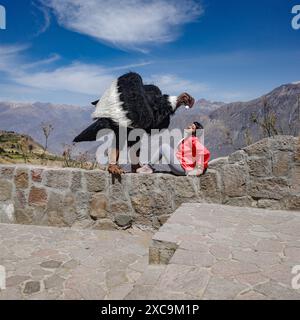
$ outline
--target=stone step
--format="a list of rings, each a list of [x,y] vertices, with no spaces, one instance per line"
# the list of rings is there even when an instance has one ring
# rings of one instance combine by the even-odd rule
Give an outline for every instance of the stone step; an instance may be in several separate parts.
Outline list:
[[[248,208],[242,208],[202,203],[200,204],[185,204],[177,209],[161,229],[153,236],[149,251],[149,262],[161,268],[161,273],[155,284],[151,286],[151,295],[156,294],[161,298],[183,299],[300,299],[300,290],[293,289],[292,282],[296,280],[295,275],[296,266],[300,264],[300,211],[276,211]],[[128,297],[135,297],[139,291],[139,295],[148,299],[147,282],[142,283],[142,277],[140,283]]]

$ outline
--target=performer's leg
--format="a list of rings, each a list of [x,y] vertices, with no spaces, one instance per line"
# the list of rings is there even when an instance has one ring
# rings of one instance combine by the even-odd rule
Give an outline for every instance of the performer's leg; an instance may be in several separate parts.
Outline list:
[[[118,165],[119,153],[119,149],[115,148],[112,148],[109,153],[109,165],[108,170],[111,174],[116,175],[120,175],[124,173],[123,169]]]
[[[164,157],[167,162],[167,164],[173,174],[181,176],[185,176],[186,174],[185,170],[184,170],[180,164],[181,163],[175,163],[176,156],[175,153],[174,149],[169,145],[167,144],[163,144],[160,149],[160,157]],[[155,157],[154,160],[157,159],[157,154],[156,156],[155,154],[156,158]]]

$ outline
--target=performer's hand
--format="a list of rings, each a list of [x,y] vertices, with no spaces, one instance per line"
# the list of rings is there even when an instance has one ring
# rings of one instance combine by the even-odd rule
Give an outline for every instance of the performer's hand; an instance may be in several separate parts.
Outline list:
[[[191,108],[194,106],[195,100],[192,96],[187,93],[182,93],[177,99],[177,107],[180,107],[181,105],[185,105],[190,107]]]
[[[196,176],[199,177],[203,174],[203,170],[201,169],[197,169]]]
[[[197,169],[192,170],[188,172],[188,176],[196,176],[198,177],[202,175],[203,173],[203,169],[195,168]]]

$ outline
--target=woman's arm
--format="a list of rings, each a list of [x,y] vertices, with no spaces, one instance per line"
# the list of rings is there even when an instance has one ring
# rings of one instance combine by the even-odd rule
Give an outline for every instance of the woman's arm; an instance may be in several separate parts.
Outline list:
[[[196,168],[201,170],[204,171],[204,169],[208,167],[208,163],[210,158],[210,153],[206,147],[201,144],[198,138],[197,138],[193,141],[195,141],[195,145],[196,151],[195,160]]]

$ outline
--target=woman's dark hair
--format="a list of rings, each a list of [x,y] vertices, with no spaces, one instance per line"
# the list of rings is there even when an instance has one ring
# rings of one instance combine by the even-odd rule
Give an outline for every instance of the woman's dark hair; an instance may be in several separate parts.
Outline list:
[[[198,122],[194,122],[193,124],[195,125],[197,130],[200,129],[204,129],[204,127],[202,126],[203,125]]]
[[[199,132],[197,135],[197,130],[203,130],[204,128],[199,122],[195,122],[193,123],[196,127],[196,131],[192,133],[194,134],[191,135],[195,136],[199,136]]]

